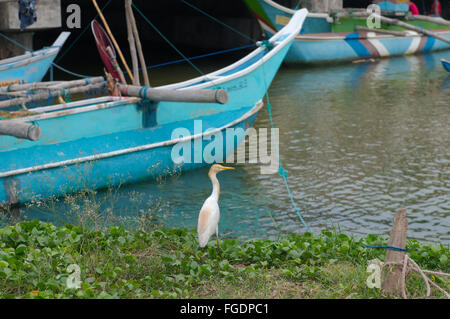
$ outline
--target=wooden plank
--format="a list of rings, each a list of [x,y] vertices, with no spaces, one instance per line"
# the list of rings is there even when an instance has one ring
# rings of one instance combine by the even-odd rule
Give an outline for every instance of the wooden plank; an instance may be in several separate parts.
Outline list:
[[[405,252],[396,250],[388,249],[386,253],[385,261],[382,274],[382,292],[389,294],[396,294],[400,296],[402,291],[401,287],[402,271]],[[405,208],[398,210],[394,217],[394,222],[392,230],[390,234],[389,246],[405,249],[406,245],[407,225],[408,225],[407,216],[407,212]]]

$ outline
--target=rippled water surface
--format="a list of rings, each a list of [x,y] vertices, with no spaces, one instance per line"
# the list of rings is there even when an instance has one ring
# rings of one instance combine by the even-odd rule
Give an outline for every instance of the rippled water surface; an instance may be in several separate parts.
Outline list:
[[[370,233],[389,235],[394,213],[400,208],[407,207],[409,223],[407,237],[432,242],[450,243],[450,78],[438,60],[450,57],[449,52],[421,56],[387,59],[369,63],[356,63],[324,68],[281,68],[269,90],[274,123],[280,130],[280,153],[283,165],[289,174],[288,181],[298,207],[312,230],[316,232],[324,228],[339,227],[343,231],[357,235]],[[304,228],[292,207],[282,179],[279,175],[262,175],[258,164],[238,164],[235,171],[225,171],[218,176],[222,187],[220,200],[221,218],[219,229],[223,235],[244,238],[273,238],[284,232],[305,232]],[[211,191],[211,185],[207,175],[208,167],[165,179],[122,187],[117,193],[115,207],[134,207],[127,210],[140,209],[135,197],[143,199],[147,208],[157,202],[161,202],[158,218],[165,226],[195,228],[199,210]],[[271,127],[267,112],[261,110],[254,128]],[[30,207],[27,211],[31,217],[37,209]]]

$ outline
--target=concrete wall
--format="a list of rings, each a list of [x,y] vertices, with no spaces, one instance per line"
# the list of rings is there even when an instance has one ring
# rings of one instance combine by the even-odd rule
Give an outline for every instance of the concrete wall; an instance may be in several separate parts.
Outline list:
[[[303,7],[305,7],[311,12],[328,12],[331,10],[335,10],[342,9],[343,7],[343,0],[304,0],[303,2],[302,0]]]
[[[37,13],[37,21],[23,30],[20,30],[20,21],[18,15],[19,6],[18,1],[0,2],[0,32],[2,32],[10,38],[28,48],[33,49],[33,39],[34,31],[41,30],[45,30],[51,28],[59,28],[62,26],[61,21],[61,0],[39,0],[36,7]],[[7,40],[0,36],[0,59],[11,57],[23,54],[25,50]]]
[[[36,7],[37,13],[37,21],[33,24],[27,27],[25,30],[34,30],[52,28],[57,28],[61,27],[61,5],[60,0],[39,0]],[[19,9],[18,1],[13,1],[9,2],[0,3],[0,30],[5,31],[20,31],[20,21],[18,15],[18,7]]]

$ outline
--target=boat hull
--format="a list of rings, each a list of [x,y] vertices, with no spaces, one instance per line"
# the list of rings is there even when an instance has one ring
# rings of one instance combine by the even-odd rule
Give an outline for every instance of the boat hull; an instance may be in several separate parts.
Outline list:
[[[450,45],[432,37],[415,35],[410,37],[402,37],[378,36],[374,34],[360,33],[348,33],[343,39],[327,40],[313,39],[305,36],[297,38],[291,49],[287,54],[285,62],[288,64],[312,64],[341,62],[372,58],[382,58],[426,53],[450,49]],[[450,40],[450,32],[445,32],[444,37]]]
[[[191,80],[155,88],[176,90],[201,89],[226,89],[229,97],[227,104],[210,103],[172,102],[165,101],[153,102],[134,97],[105,97],[33,109],[25,117],[3,121],[20,121],[38,125],[43,133],[38,141],[29,141],[0,135],[0,204],[18,204],[76,192],[86,189],[99,189],[158,178],[218,162],[223,162],[245,138],[245,130],[251,126],[263,105],[262,100],[286,55],[307,14],[307,10],[300,10],[286,27],[269,40],[270,45],[259,47],[245,57],[225,68]]]
[[[13,83],[17,82],[24,83],[40,82],[44,77],[50,67],[51,63],[55,60],[56,55],[44,58],[41,60],[17,67],[11,67],[11,69],[0,72],[0,82],[5,82]]]
[[[70,32],[62,32],[51,47],[44,48],[40,50],[29,52],[21,56],[0,60],[0,84],[17,83],[26,83],[39,82],[43,79],[61,48],[70,34]]]
[[[442,59],[444,60],[441,60],[443,66],[449,73],[450,71],[450,62],[446,60]]]
[[[360,25],[365,26],[366,19],[350,18],[342,18],[341,24],[334,24],[328,14],[310,14],[305,21],[303,28],[297,37],[285,59],[286,64],[316,64],[342,62],[371,58],[379,58],[417,54],[450,49],[450,44],[443,42],[432,37],[424,36],[408,30],[408,36],[395,36],[371,32],[353,32],[354,25]],[[248,6],[254,14],[265,33],[270,36],[290,20],[291,10],[270,1],[260,0],[245,0]],[[432,30],[450,40],[450,30],[446,29]],[[400,30],[396,26],[385,29]],[[428,26],[440,27],[428,22]],[[418,21],[411,21],[410,24],[418,24]]]
[[[2,155],[2,160],[11,166],[21,158],[20,166],[33,168],[32,164],[43,163],[48,164],[53,163],[55,167],[38,169],[25,173],[3,177],[0,186],[0,203],[22,203],[55,197],[90,189],[101,189],[173,175],[217,162],[224,162],[227,157],[232,154],[245,137],[245,133],[232,135],[232,139],[227,139],[226,131],[243,132],[253,124],[259,110],[262,106],[262,102],[251,108],[247,108],[198,118],[194,121],[183,121],[162,126],[121,132],[104,136],[79,139],[75,141],[52,145],[45,145],[13,151]],[[184,142],[171,142],[171,135],[178,128],[190,132]],[[95,146],[104,156],[87,160]],[[223,137],[223,143],[211,145],[216,137]],[[78,154],[74,163],[64,162]],[[183,151],[173,153],[174,144]],[[220,126],[213,135],[206,132]],[[199,125],[201,131],[198,137],[194,137]],[[216,146],[213,156],[207,151]]]

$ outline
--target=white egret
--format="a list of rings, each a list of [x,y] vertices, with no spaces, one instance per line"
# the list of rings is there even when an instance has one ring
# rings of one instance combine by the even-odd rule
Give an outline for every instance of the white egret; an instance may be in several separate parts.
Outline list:
[[[210,169],[208,175],[212,183],[213,189],[211,194],[205,201],[201,209],[199,214],[197,232],[198,230],[198,237],[199,243],[202,248],[206,246],[210,237],[215,231],[216,235],[218,248],[220,248],[219,243],[218,229],[218,225],[220,217],[220,212],[218,202],[220,194],[220,185],[218,180],[216,174],[223,170],[235,169],[231,167],[226,167],[219,164],[213,164]]]

